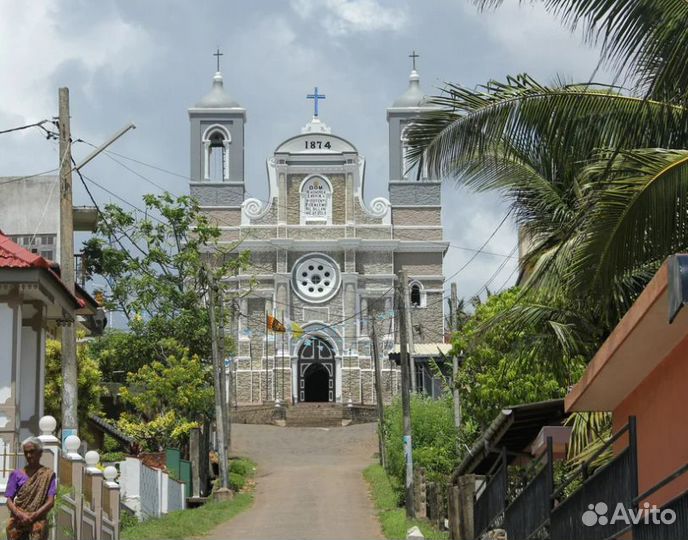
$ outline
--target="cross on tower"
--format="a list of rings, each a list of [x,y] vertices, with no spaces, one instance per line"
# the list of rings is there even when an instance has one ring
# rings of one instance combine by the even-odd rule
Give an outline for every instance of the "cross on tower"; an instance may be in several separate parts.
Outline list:
[[[321,99],[326,99],[326,96],[318,93],[318,88],[317,85],[314,89],[314,94],[310,94],[306,95],[307,99],[313,99],[314,101],[314,117],[318,117],[319,108],[318,105],[318,101]]]
[[[223,53],[221,53],[219,48],[217,48],[216,52],[212,54],[217,58],[217,72],[221,71],[220,70],[220,57],[223,56]]]
[[[420,57],[419,56],[416,52],[417,51],[413,50],[409,57],[412,58],[412,64],[414,72],[416,69],[416,58]]]

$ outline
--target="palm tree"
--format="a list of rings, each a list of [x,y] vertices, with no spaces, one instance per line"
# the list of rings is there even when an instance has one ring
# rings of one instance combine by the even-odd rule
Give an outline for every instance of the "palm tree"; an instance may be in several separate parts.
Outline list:
[[[449,84],[444,94],[432,99],[441,108],[424,116],[409,133],[414,155],[441,176],[451,176],[478,190],[500,190],[508,198],[519,225],[534,242],[526,263],[532,267],[522,302],[512,317],[539,320],[573,354],[589,351],[615,325],[660,264],[669,255],[688,246],[688,111],[685,107],[688,71],[683,58],[685,47],[678,53],[671,47],[688,39],[683,22],[688,14],[688,4],[683,0],[542,0],[547,9],[559,14],[569,26],[586,25],[588,39],[602,41],[602,60],[614,67],[619,78],[633,81],[631,90],[600,84],[541,84],[525,74],[473,90]],[[590,326],[601,329],[590,343],[580,343]],[[475,0],[483,7],[498,5],[501,0]]]
[[[586,39],[601,46],[601,64],[614,72],[617,85],[552,83],[544,86],[525,74],[502,82],[491,82],[475,90],[449,84],[444,94],[431,100],[441,108],[424,116],[412,129],[409,138],[415,156],[438,175],[451,177],[478,190],[499,190],[510,201],[512,213],[533,244],[525,263],[531,270],[520,301],[504,317],[519,326],[532,325],[543,330],[540,348],[530,358],[558,363],[577,355],[588,359],[626,311],[666,257],[688,247],[688,63],[684,62],[688,46],[688,3],[684,0],[540,0],[547,10],[559,16],[570,29],[584,27]],[[581,461],[597,448],[610,427],[604,414],[574,415],[572,457]],[[497,7],[504,0],[473,0],[482,8]]]

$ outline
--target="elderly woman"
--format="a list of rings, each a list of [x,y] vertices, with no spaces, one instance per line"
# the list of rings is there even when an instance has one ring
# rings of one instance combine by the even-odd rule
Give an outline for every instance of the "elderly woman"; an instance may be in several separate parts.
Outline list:
[[[43,540],[47,538],[49,530],[46,516],[53,506],[57,488],[55,473],[51,469],[40,464],[40,460],[43,449],[42,442],[36,437],[31,437],[23,442],[22,447],[27,464],[24,468],[17,469],[10,474],[6,489],[7,506],[11,515],[6,531],[8,540]]]

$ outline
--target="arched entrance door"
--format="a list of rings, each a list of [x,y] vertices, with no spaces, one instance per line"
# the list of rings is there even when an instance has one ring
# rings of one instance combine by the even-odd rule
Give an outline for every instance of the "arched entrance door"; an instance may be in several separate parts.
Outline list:
[[[298,398],[299,402],[333,402],[335,397],[335,359],[334,352],[330,344],[322,339],[313,337],[307,340],[299,351],[298,370],[298,387],[299,391]]]

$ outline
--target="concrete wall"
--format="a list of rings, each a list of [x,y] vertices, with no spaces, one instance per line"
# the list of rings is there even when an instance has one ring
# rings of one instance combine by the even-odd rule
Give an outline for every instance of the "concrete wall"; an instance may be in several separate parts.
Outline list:
[[[662,480],[688,461],[688,432],[685,428],[686,386],[688,379],[688,338],[687,336],[613,412],[614,432],[626,424],[630,415],[636,416],[637,424],[639,478],[639,494],[644,492]],[[660,506],[688,488],[688,474],[683,476],[651,496],[648,502]]]

